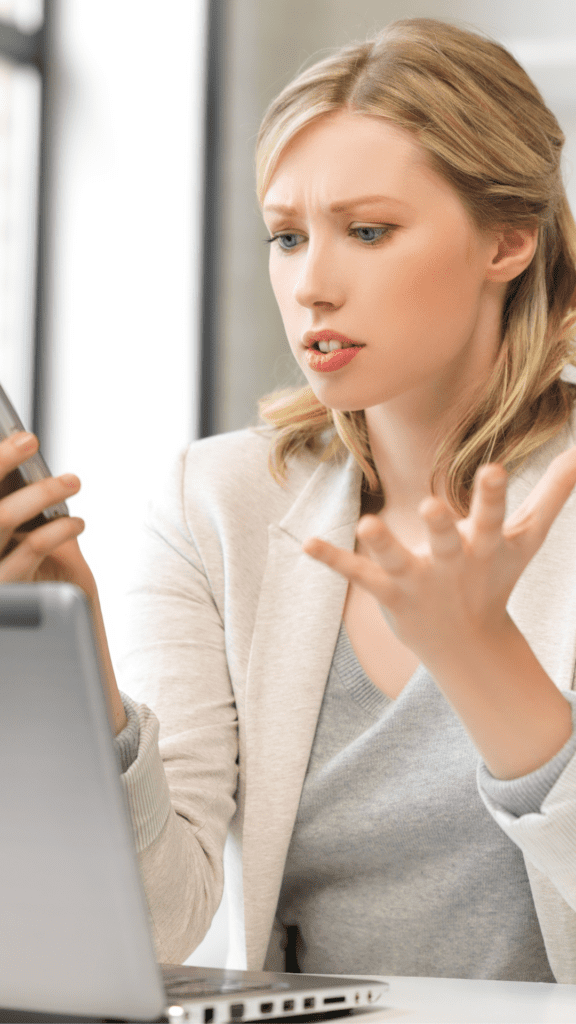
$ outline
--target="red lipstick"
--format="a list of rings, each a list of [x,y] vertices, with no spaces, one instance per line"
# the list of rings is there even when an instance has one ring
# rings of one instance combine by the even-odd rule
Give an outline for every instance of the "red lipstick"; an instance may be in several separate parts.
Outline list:
[[[322,372],[338,370],[345,366],[357,355],[361,348],[366,347],[361,343],[357,342],[338,332],[330,329],[306,333],[303,340],[306,351],[305,357],[308,364],[312,369]],[[331,341],[340,342],[344,347],[328,353],[321,352],[314,346],[321,342],[329,342]]]
[[[324,372],[338,370],[347,365],[361,350],[361,346],[355,346],[326,353],[319,352],[312,348],[308,348],[305,355],[306,360],[309,366],[314,370]]]

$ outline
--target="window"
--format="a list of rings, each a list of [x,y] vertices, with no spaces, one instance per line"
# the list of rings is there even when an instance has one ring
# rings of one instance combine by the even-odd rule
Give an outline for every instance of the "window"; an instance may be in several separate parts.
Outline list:
[[[42,0],[0,0],[0,380],[27,427],[36,430],[36,415],[34,396],[35,369],[38,340],[36,327],[38,302],[39,190],[41,159],[44,25]]]

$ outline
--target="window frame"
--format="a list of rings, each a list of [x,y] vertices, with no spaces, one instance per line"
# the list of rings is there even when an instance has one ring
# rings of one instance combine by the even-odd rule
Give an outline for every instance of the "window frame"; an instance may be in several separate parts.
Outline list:
[[[46,288],[45,262],[43,256],[45,251],[48,192],[46,185],[48,173],[47,96],[49,90],[48,61],[47,56],[50,19],[50,4],[45,0],[42,25],[34,32],[26,33],[0,15],[0,59],[15,66],[31,68],[38,74],[40,89],[40,105],[37,172],[37,200],[35,216],[36,227],[35,232],[36,265],[33,289],[33,306],[32,315],[34,326],[32,345],[32,392],[31,401],[32,415],[31,430],[40,436],[45,411],[42,404],[42,372],[44,364],[44,336],[43,329]]]

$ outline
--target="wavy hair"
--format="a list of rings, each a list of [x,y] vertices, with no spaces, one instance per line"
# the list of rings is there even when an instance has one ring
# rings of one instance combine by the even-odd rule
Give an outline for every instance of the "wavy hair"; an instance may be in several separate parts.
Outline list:
[[[283,149],[300,129],[330,112],[343,108],[380,117],[412,134],[428,155],[430,165],[455,189],[477,228],[481,231],[503,225],[539,227],[537,249],[529,266],[508,284],[502,315],[502,341],[489,377],[455,411],[455,422],[435,452],[430,482],[432,494],[441,473],[449,501],[462,516],[468,514],[473,479],[480,464],[500,461],[508,472],[519,467],[533,451],[558,432],[569,418],[576,393],[572,384],[559,379],[564,366],[575,359],[573,333],[576,326],[576,225],[567,200],[559,162],[565,135],[529,76],[505,47],[491,39],[440,20],[415,18],[393,22],[371,39],[346,45],[302,72],[271,102],[261,123],[256,148],[257,196],[261,204]],[[321,462],[350,451],[363,470],[362,490],[385,501],[384,491],[372,457],[364,412],[332,410],[319,402],[310,386],[277,390],[258,399],[258,416],[265,425],[252,429],[272,435],[268,470],[285,487],[288,457],[324,444]]]

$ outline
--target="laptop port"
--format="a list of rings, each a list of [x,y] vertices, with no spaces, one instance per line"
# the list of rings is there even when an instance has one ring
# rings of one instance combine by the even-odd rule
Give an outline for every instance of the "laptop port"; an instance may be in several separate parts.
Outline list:
[[[214,1020],[214,1008],[206,1008],[204,1011],[204,1024],[211,1024]]]
[[[273,1002],[266,1002],[260,1004],[260,1013],[272,1013],[274,1005]]]
[[[304,1008],[313,1008],[315,1005],[315,998],[313,997],[309,997],[304,999]]]
[[[230,1004],[230,1014],[231,1020],[239,1020],[243,1018],[244,1014],[244,1003],[240,1003],[236,1004]]]
[[[291,999],[289,1000],[285,1000],[283,1003],[283,1010],[286,1011],[294,1010],[295,1006],[295,1001]]]
[[[326,1004],[345,1003],[347,997],[343,996],[335,996],[331,997],[324,997],[323,1002],[326,1006]]]

